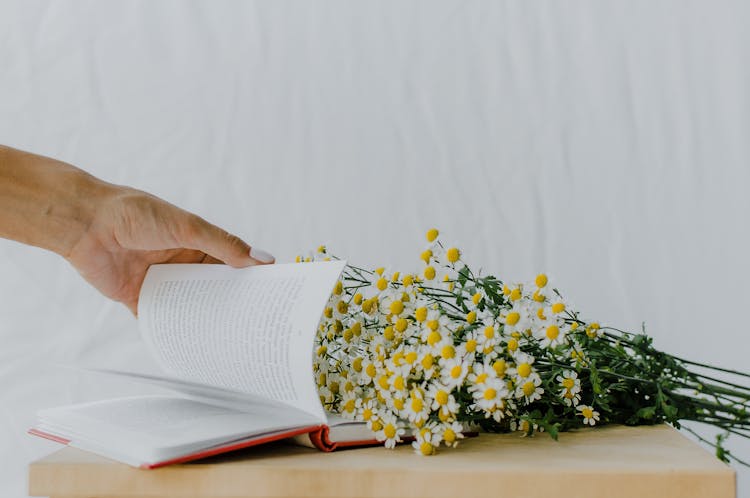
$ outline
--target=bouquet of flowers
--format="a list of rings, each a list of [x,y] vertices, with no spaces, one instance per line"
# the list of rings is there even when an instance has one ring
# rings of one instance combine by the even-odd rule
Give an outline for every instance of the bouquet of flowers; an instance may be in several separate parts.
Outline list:
[[[392,447],[407,435],[414,437],[413,447],[418,454],[431,455],[441,446],[455,447],[467,431],[479,429],[492,432],[520,431],[524,436],[543,431],[556,439],[559,432],[578,427],[614,423],[634,425],[666,422],[689,431],[715,448],[719,459],[745,464],[722,446],[727,434],[750,437],[750,387],[740,383],[750,375],[679,358],[655,349],[646,333],[631,333],[584,319],[569,306],[544,273],[526,283],[506,283],[493,276],[476,274],[464,262],[460,249],[442,245],[435,228],[427,232],[428,247],[420,255],[424,266],[419,273],[388,272],[383,268],[368,270],[349,265],[334,289],[318,329],[314,369],[321,400],[329,411],[366,423],[377,439]],[[707,441],[688,428],[680,425],[681,421],[700,421],[721,429],[715,441]],[[323,245],[310,256],[296,258],[300,262],[334,258]]]

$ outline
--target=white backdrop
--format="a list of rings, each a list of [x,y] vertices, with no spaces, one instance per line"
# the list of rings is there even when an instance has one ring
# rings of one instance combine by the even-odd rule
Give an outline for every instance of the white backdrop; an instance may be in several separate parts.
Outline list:
[[[321,243],[363,265],[387,264],[416,269],[424,231],[434,225],[462,248],[468,260],[509,280],[524,280],[544,269],[577,308],[607,324],[637,329],[643,320],[659,348],[699,360],[747,370],[748,228],[750,168],[750,5],[746,2],[643,1],[539,2],[227,2],[108,2],[3,0],[0,4],[0,143],[60,158],[108,180],[142,188],[193,211],[274,253],[281,262]],[[0,496],[25,496],[25,464],[58,447],[25,434],[38,408],[103,396],[112,388],[96,380],[51,368],[52,363],[150,368],[133,319],[123,307],[106,301],[57,256],[7,241],[0,243]],[[750,496],[750,475],[741,470],[739,496]],[[730,447],[750,458],[750,444],[735,444]]]

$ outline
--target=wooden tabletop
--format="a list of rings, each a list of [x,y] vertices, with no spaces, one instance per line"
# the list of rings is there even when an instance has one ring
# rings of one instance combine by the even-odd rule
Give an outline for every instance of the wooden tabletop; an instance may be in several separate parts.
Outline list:
[[[391,451],[380,447],[345,450],[329,453],[283,444],[248,449],[226,456],[153,470],[139,470],[69,447],[30,464],[29,478],[31,496],[76,497],[405,497],[456,498],[470,497],[579,498],[656,498],[735,498],[735,471],[670,426],[645,427],[613,426],[562,433],[557,443],[545,434],[523,439],[517,434],[485,434],[465,441],[455,450],[442,449],[437,456],[419,457],[408,444]]]

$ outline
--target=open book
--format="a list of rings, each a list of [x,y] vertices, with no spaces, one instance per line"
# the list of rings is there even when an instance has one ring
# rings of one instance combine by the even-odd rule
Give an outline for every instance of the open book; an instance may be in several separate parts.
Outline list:
[[[187,461],[297,435],[297,441],[329,452],[337,447],[376,443],[365,425],[326,415],[319,398],[313,376],[313,343],[321,314],[345,262],[266,265],[237,270],[223,265],[152,265],[142,286],[138,309],[141,335],[164,372],[164,377],[100,370],[169,388],[177,394],[128,397],[47,409],[38,413],[39,423],[30,433],[147,469]]]

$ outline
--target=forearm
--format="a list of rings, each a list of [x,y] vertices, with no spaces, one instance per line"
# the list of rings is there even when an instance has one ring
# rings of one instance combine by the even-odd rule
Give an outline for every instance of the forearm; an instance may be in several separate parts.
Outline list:
[[[108,184],[71,165],[52,159],[21,151],[0,145],[0,236],[53,251],[67,257],[71,249],[88,229],[96,212],[96,204],[115,187]]]

